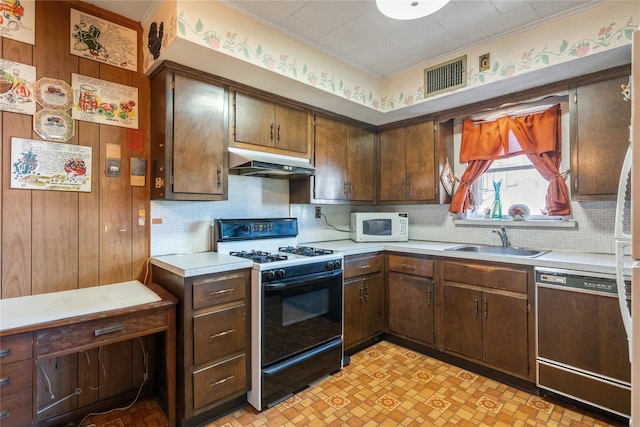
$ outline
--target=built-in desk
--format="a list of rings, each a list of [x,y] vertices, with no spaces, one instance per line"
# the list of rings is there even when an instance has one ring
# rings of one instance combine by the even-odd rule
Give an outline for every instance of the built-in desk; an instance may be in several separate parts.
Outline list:
[[[159,365],[165,366],[163,398],[170,426],[175,426],[176,416],[175,404],[176,400],[176,299],[162,288],[154,284],[146,286],[136,280],[115,284],[14,298],[0,299],[0,422],[3,427],[32,425],[37,424],[37,383],[38,364],[40,360],[74,353],[156,333],[164,333],[165,362]]]

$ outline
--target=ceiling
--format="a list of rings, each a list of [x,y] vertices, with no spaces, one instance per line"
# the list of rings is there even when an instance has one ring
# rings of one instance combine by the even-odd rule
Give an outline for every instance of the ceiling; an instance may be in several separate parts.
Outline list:
[[[238,11],[286,33],[292,37],[317,48],[380,78],[385,78],[412,68],[418,65],[486,41],[513,32],[521,31],[530,27],[579,12],[599,3],[593,0],[453,0],[433,15],[411,21],[400,21],[387,18],[378,11],[374,0],[229,0],[224,2]],[[158,2],[150,0],[116,1],[87,1],[141,23],[150,16]]]

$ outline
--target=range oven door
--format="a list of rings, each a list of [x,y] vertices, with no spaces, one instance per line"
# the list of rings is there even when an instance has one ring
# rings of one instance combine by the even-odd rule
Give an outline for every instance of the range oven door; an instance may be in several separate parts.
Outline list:
[[[342,336],[343,312],[343,270],[334,270],[266,283],[262,287],[263,296],[262,319],[262,367],[266,367],[305,352]]]

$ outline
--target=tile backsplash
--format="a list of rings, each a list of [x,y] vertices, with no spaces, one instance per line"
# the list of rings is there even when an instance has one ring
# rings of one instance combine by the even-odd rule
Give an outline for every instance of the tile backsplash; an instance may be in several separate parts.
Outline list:
[[[292,217],[299,218],[299,243],[349,239],[349,215],[351,211],[408,211],[410,222],[410,239],[458,243],[499,244],[499,239],[491,232],[492,226],[455,225],[455,216],[448,213],[448,205],[361,206],[321,205],[323,217],[315,219],[315,205],[289,204],[289,189],[287,180],[237,176],[231,175],[229,179],[229,199],[225,201],[207,202],[151,201],[151,217],[162,224],[151,224],[151,256],[159,255],[211,251],[210,226],[215,218],[249,218]],[[615,202],[572,202],[573,219],[577,224],[576,228],[509,227],[509,222],[505,222],[511,242],[514,246],[533,247],[541,249],[566,250],[577,250],[600,253],[614,253],[614,227]]]
[[[210,226],[217,218],[256,218],[289,217],[289,192],[288,181],[281,179],[266,179],[254,177],[247,177],[231,175],[229,179],[228,200],[207,202],[193,201],[151,201],[151,256],[212,251]],[[162,224],[153,224],[154,220],[161,220]]]

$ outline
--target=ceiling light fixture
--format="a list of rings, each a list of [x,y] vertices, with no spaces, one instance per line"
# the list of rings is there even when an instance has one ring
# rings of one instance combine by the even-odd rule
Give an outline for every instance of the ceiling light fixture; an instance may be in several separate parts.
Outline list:
[[[390,18],[401,20],[407,20],[420,18],[434,13],[447,4],[450,0],[376,0],[376,4],[381,13]]]

